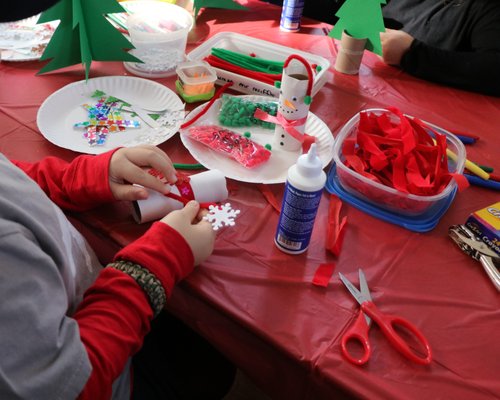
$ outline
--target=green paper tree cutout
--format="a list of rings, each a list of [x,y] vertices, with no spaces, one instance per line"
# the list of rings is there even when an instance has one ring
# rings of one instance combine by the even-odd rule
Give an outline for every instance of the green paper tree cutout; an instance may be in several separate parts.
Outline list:
[[[92,60],[101,61],[123,61],[142,62],[126,51],[134,47],[119,31],[110,24],[104,14],[126,12],[116,0],[61,0],[40,15],[38,23],[44,23],[56,20],[61,20],[40,60],[52,60],[37,73],[41,74],[80,63],[84,66],[86,79],[88,79],[90,67]]]
[[[194,17],[196,19],[201,8],[219,8],[239,10],[247,10],[247,8],[237,2],[233,0],[193,0]]]
[[[382,47],[380,37],[380,33],[385,31],[385,28],[381,8],[381,4],[386,4],[386,0],[346,0],[345,2],[335,15],[339,18],[333,29],[329,32],[329,36],[341,40],[343,30],[352,37],[358,39],[367,39],[365,48],[377,54],[382,55]]]

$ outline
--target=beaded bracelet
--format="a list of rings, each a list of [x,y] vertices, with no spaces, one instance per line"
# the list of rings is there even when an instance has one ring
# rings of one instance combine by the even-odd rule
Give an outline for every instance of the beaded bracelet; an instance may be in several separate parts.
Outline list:
[[[149,302],[154,312],[154,317],[156,317],[162,310],[165,306],[167,300],[165,291],[161,283],[157,277],[148,270],[137,264],[124,260],[120,260],[109,264],[106,266],[111,267],[123,272],[132,277],[145,292],[148,296]]]

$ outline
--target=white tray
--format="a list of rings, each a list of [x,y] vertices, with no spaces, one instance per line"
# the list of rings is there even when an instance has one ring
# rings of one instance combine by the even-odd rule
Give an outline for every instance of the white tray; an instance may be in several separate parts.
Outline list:
[[[201,60],[210,54],[213,47],[221,48],[237,52],[248,55],[252,53],[261,58],[271,60],[284,62],[289,55],[296,54],[300,55],[306,59],[309,63],[317,65],[321,67],[321,71],[316,75],[312,90],[313,95],[317,93],[326,82],[327,78],[327,72],[330,66],[330,62],[323,57],[266,41],[231,32],[220,32],[212,37],[186,55],[189,60]],[[224,84],[229,81],[235,82],[231,89],[247,94],[260,95],[279,97],[279,89],[271,85],[231,72],[221,69],[215,68],[218,77],[217,84]]]

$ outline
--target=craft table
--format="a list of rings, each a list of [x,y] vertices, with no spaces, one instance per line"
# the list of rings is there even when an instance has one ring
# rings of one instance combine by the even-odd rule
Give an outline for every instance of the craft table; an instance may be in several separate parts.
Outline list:
[[[500,346],[498,340],[500,329],[500,296],[479,264],[460,251],[447,235],[449,225],[465,222],[469,213],[499,201],[499,192],[472,186],[457,195],[450,208],[435,229],[426,233],[416,233],[374,218],[344,203],[340,216],[347,216],[346,235],[339,258],[324,250],[329,194],[323,196],[309,251],[300,256],[285,255],[272,242],[279,215],[261,193],[267,188],[280,200],[284,185],[261,186],[230,181],[230,203],[242,211],[235,227],[220,231],[213,255],[174,290],[168,306],[170,310],[207,338],[249,376],[258,386],[275,399],[389,398],[492,399],[500,397]],[[327,124],[334,135],[351,116],[365,108],[394,106],[407,113],[451,130],[455,129],[480,135],[480,141],[467,147],[468,158],[500,170],[500,149],[498,145],[498,126],[500,119],[500,99],[453,89],[416,79],[395,68],[387,66],[374,54],[365,52],[359,75],[344,75],[330,69],[327,83],[314,99],[310,109]],[[48,143],[37,129],[36,113],[45,98],[61,87],[84,78],[83,69],[79,66],[41,76],[35,76],[41,65],[37,62],[14,63],[1,62],[0,67],[0,151],[11,158],[35,161],[51,154],[69,160],[78,155]],[[357,316],[358,308],[335,274],[326,288],[315,287],[311,282],[318,265],[325,262],[335,262],[336,270],[357,283],[357,268],[365,269],[374,300],[383,311],[404,316],[424,331],[433,349],[435,359],[429,367],[412,364],[393,350],[377,328],[371,329],[372,359],[362,368],[345,361],[340,352],[340,337]],[[189,50],[218,32],[233,31],[317,54],[329,59],[333,66],[336,55],[335,44],[324,34],[331,26],[305,19],[301,33],[282,33],[278,27],[280,8],[256,1],[248,1],[249,11],[207,10],[202,12],[190,37]],[[150,225],[138,225],[133,221],[128,203],[119,203],[70,217],[95,247],[103,261],[109,260],[115,251],[141,235]],[[177,136],[160,146],[176,162],[194,162]],[[121,63],[93,62],[90,77],[128,75]],[[174,78],[157,80],[173,89]]]

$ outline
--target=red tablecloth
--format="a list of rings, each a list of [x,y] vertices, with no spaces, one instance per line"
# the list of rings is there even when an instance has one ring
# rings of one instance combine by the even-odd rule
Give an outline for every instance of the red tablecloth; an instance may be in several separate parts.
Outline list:
[[[472,187],[457,195],[452,205],[435,229],[427,233],[416,233],[376,219],[348,205],[343,206],[341,214],[349,219],[341,255],[337,259],[325,250],[326,223],[329,195],[324,192],[309,252],[299,256],[286,255],[275,248],[272,240],[279,216],[265,199],[257,185],[231,181],[230,202],[242,211],[235,227],[220,232],[213,255],[174,291],[168,308],[213,342],[263,389],[276,399],[327,399],[343,397],[394,398],[492,399],[500,397],[499,361],[500,297],[479,264],[463,254],[447,235],[449,225],[463,222],[471,212],[499,201],[498,192]],[[334,135],[351,116],[364,108],[395,106],[405,112],[446,128],[478,134],[482,139],[467,148],[469,158],[500,169],[497,133],[500,116],[500,99],[462,91],[418,80],[381,62],[373,53],[365,52],[359,76],[344,75],[329,69],[327,85],[314,97],[311,110],[329,126]],[[336,262],[336,270],[357,281],[357,267],[364,267],[376,303],[383,311],[404,316],[420,328],[430,341],[435,359],[428,367],[412,364],[393,350],[377,328],[370,330],[373,357],[366,366],[358,367],[345,361],[340,352],[340,337],[357,315],[358,308],[335,274],[327,288],[316,287],[310,283],[318,266],[322,262]],[[42,76],[34,76],[41,66],[37,63],[0,63],[0,151],[12,158],[35,161],[49,154],[71,159],[78,154],[53,146],[39,133],[36,123],[36,111],[47,96],[67,84],[84,78],[82,68],[76,67]],[[305,19],[301,33],[281,33],[278,28],[280,8],[250,0],[250,11],[206,10],[201,13],[190,39],[192,48],[217,32],[233,31],[321,55],[334,63],[336,55],[334,43],[324,35],[329,26]],[[72,217],[76,224],[89,238],[104,260],[110,258],[115,250],[139,236],[148,226],[134,224],[128,204],[122,203]],[[176,163],[194,161],[176,137],[161,145]],[[92,64],[91,76],[127,75],[121,63],[96,63]],[[280,199],[284,185],[272,185],[268,188]],[[174,89],[174,79],[157,80]]]

